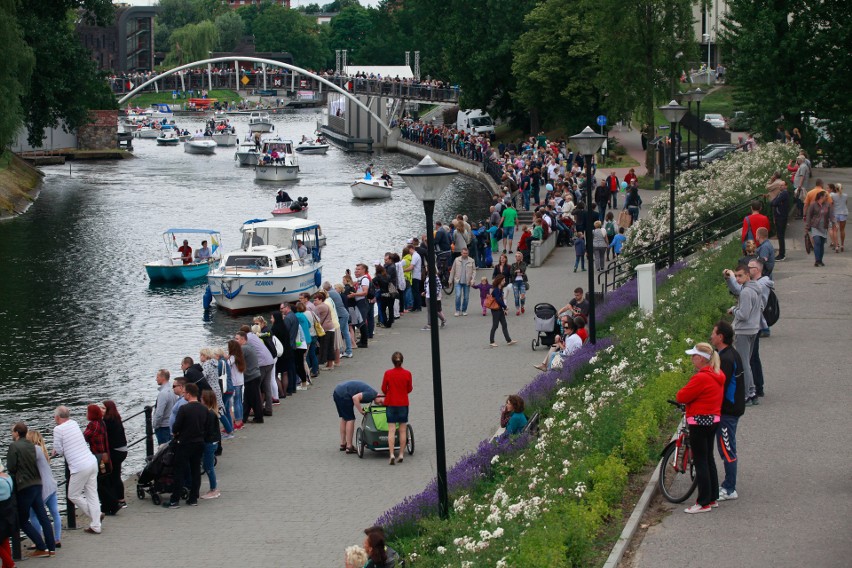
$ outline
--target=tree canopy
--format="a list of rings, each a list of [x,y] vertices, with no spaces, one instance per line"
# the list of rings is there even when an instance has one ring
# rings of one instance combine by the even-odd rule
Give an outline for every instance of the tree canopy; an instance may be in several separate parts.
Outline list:
[[[241,17],[236,11],[230,11],[216,17],[215,22],[219,39],[217,45],[218,50],[223,51],[231,51],[238,45],[244,34],[245,27]]]
[[[324,68],[329,58],[328,49],[324,40],[325,36],[316,23],[305,17],[297,11],[285,8],[279,5],[271,5],[262,10],[255,18],[252,25],[256,49],[260,51],[287,52],[292,54],[297,65],[304,67],[316,69]]]

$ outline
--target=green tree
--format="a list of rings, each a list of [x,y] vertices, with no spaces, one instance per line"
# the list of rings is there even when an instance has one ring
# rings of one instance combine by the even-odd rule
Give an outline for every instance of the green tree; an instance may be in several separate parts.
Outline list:
[[[292,54],[295,64],[303,67],[316,69],[323,68],[328,59],[328,49],[323,32],[319,29],[318,25],[295,10],[291,10],[278,5],[273,5],[263,10],[253,21],[253,33],[255,37],[255,44],[258,51],[287,52]]]
[[[5,109],[0,115],[0,155],[14,140],[24,121],[24,110],[20,98],[26,94],[26,89],[34,64],[34,56],[31,49],[25,42],[16,15],[16,0],[0,0],[0,45],[4,45],[5,55],[0,63],[0,100],[4,101]]]
[[[590,24],[599,31],[599,60],[598,87],[603,97],[603,111],[614,117],[627,117],[636,112],[640,123],[647,126],[646,135],[652,137],[654,130],[654,111],[656,104],[670,101],[685,62],[697,56],[693,27],[692,8],[697,0],[639,0],[626,4],[620,0],[596,0],[591,4],[590,13],[597,15]],[[652,148],[648,150],[647,167],[651,169],[653,161]]]
[[[360,6],[359,0],[334,0],[333,2],[323,5],[322,12],[331,13],[340,12],[346,8],[353,6]]]
[[[38,10],[23,10],[18,13],[19,27],[35,58],[35,68],[39,71],[32,74],[28,92],[20,99],[25,112],[25,122],[29,129],[28,142],[35,146],[40,145],[46,128],[58,126],[62,120],[67,130],[73,130],[87,123],[89,109],[117,109],[115,98],[105,79],[105,74],[99,71],[88,50],[80,42],[75,29],[76,22],[81,18],[84,22],[104,25],[110,22],[114,13],[114,8],[110,0],[42,0]]]
[[[198,5],[196,0],[159,0],[159,6],[160,10],[157,19],[158,24],[162,24],[173,30],[177,29],[192,23],[197,23],[201,19],[199,14]]]
[[[316,3],[312,3],[305,6],[299,6],[297,9],[307,14],[314,14],[319,13],[323,10],[320,5]]]
[[[215,25],[218,31],[219,39],[217,46],[220,51],[232,51],[238,44],[243,36],[245,27],[239,14],[233,11],[230,11],[215,18]]]
[[[170,41],[171,50],[164,63],[168,66],[175,66],[210,58],[210,52],[217,46],[219,39],[219,33],[215,24],[208,19],[197,24],[188,24],[176,30],[171,34]]]
[[[373,35],[373,21],[369,13],[376,10],[368,10],[356,4],[345,8],[331,20],[329,43],[335,49],[349,49],[348,60],[353,63],[358,62],[365,64],[376,62],[359,58],[359,54],[367,39]]]
[[[525,31],[518,39],[515,46],[512,70],[517,85],[514,94],[531,116],[530,130],[535,133],[540,129],[538,118],[549,128],[558,125],[570,132],[580,131],[598,112],[599,98],[594,81],[597,69],[596,53],[597,43],[593,30],[583,23],[585,16],[585,7],[562,0],[547,0],[537,6],[525,17]]]

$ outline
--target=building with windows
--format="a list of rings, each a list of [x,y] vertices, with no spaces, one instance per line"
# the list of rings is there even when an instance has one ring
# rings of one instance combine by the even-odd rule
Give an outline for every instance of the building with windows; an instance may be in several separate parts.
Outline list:
[[[105,27],[88,25],[81,23],[77,24],[77,33],[81,43],[91,51],[93,59],[98,63],[99,69],[118,73],[146,72],[154,69],[154,45],[153,32],[154,20],[159,9],[155,6],[116,6],[113,24]]]

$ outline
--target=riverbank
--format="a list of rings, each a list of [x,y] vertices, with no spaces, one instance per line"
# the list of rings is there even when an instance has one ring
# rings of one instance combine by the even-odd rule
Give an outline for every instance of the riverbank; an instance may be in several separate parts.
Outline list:
[[[43,176],[41,172],[18,157],[10,151],[0,155],[0,221],[13,218],[25,212],[38,196]]]

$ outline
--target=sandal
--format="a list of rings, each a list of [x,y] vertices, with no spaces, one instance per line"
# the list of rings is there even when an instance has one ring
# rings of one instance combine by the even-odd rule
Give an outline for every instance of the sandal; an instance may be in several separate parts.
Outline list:
[[[356,454],[357,452],[357,450],[352,446],[348,446],[345,451],[346,454]]]
[[[392,455],[389,460],[389,465],[391,465],[391,466],[395,465],[395,457]]]
[[[340,444],[339,449],[341,451],[345,451],[347,447],[346,444]]]

